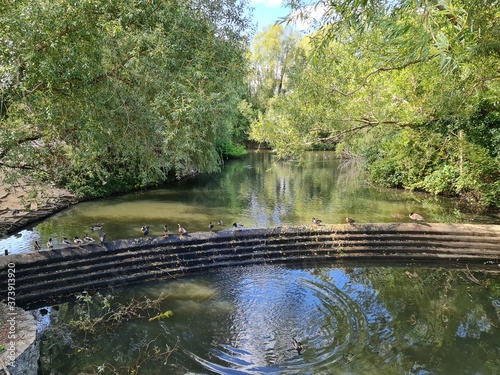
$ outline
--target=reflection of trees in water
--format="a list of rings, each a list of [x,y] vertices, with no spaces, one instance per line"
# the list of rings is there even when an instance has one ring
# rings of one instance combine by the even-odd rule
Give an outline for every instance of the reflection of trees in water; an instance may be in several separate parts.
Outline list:
[[[476,275],[481,281],[482,285],[478,285],[468,280],[463,272],[443,269],[427,269],[419,268],[409,273],[402,267],[362,268],[350,275],[360,283],[368,283],[377,291],[378,299],[390,314],[391,319],[386,323],[395,334],[391,346],[409,364],[415,363],[427,368],[441,369],[443,373],[464,373],[465,369],[485,368],[490,370],[500,368],[499,345],[499,320],[490,301],[499,298],[500,285],[499,280],[486,275]]]

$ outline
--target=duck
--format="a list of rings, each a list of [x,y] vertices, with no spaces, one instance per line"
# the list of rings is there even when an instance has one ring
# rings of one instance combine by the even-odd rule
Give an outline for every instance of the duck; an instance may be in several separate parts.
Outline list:
[[[416,221],[424,221],[424,218],[420,215],[416,213],[412,212],[411,212],[409,216],[411,220]]]
[[[149,233],[149,226],[143,226],[142,225],[141,230],[144,236],[147,236]]]
[[[49,250],[52,250],[54,246],[53,243],[52,238],[49,238],[49,239],[46,245]]]
[[[9,255],[9,251],[10,250],[6,249],[4,251],[5,256],[8,256]]]
[[[209,230],[213,230],[214,226],[213,222],[210,222],[208,226]]]
[[[95,241],[95,240],[86,233],[85,232],[84,241],[88,244],[89,244]]]
[[[355,220],[349,217],[346,217],[346,223],[350,224],[351,225],[355,224]]]
[[[243,224],[238,223],[234,222],[233,225],[234,228],[239,231],[243,228]]]
[[[223,221],[221,220],[218,221],[218,226],[222,226],[223,225]]]
[[[183,228],[179,223],[178,226],[178,231],[180,235],[180,238],[183,238],[183,235],[187,234],[187,232],[185,228]]]
[[[293,336],[291,340],[291,341],[294,348],[300,356],[302,349],[303,351],[303,346],[301,342],[297,341]]]
[[[66,246],[72,246],[71,240],[70,242],[67,237],[63,237],[62,243]]]
[[[73,243],[77,245],[79,245],[83,244],[83,240],[78,237],[74,237],[73,239]]]
[[[103,227],[104,223],[98,223],[96,224],[91,226],[91,230],[94,231],[100,231]]]
[[[169,232],[170,232],[168,227],[169,226],[165,225],[163,230],[164,236],[163,234],[164,238],[168,238],[169,236]]]
[[[317,218],[313,217],[312,219],[312,223],[316,225],[322,225],[322,220],[321,220]]]
[[[41,250],[41,246],[38,241],[34,241],[33,245],[33,249],[36,251],[40,251]]]
[[[105,241],[106,237],[106,233],[101,233],[99,236],[100,242],[102,245]]]

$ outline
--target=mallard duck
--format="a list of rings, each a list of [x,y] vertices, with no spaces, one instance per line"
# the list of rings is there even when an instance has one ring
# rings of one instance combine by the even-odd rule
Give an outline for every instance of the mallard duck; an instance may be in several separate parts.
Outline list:
[[[233,227],[238,231],[239,231],[243,228],[243,224],[238,223],[234,222],[236,223],[233,223]]]
[[[183,228],[179,223],[178,226],[178,231],[179,233],[181,238],[183,238],[184,235],[188,233],[187,232],[185,228]]]
[[[218,226],[222,226],[223,225],[223,221],[221,220],[218,221]]]
[[[91,230],[94,231],[100,231],[103,227],[104,223],[98,223],[96,224],[92,226],[91,225]]]
[[[349,217],[346,217],[346,223],[350,224],[351,225],[355,224],[355,220]]]
[[[72,245],[71,241],[67,240],[69,239],[65,237],[63,237],[62,243],[66,246],[72,246]]]
[[[295,350],[297,350],[297,353],[300,355],[303,348],[302,343],[298,341],[293,337],[292,336],[291,342],[292,340],[292,344]]]
[[[83,240],[78,237],[74,237],[73,239],[73,243],[77,245],[79,245],[83,244]]]
[[[88,244],[89,244],[95,241],[95,240],[86,233],[84,237],[84,241]]]
[[[49,238],[49,239],[46,245],[48,246],[46,247],[50,250],[52,250],[54,246],[53,243],[52,238]]]
[[[416,213],[411,212],[409,216],[411,220],[416,221],[424,221],[424,218],[420,215]]]
[[[213,222],[210,222],[208,226],[209,228],[209,230],[213,230],[214,226]]]
[[[33,246],[33,250],[38,251],[42,250],[41,249],[41,246],[38,241],[34,241]]]
[[[141,230],[144,236],[147,236],[149,233],[149,226],[143,226],[142,225]]]
[[[321,220],[317,218],[313,217],[312,219],[312,223],[316,225],[322,225],[322,220]]]
[[[100,242],[102,245],[105,241],[106,237],[106,233],[101,233],[99,236]]]
[[[162,235],[166,238],[169,237],[169,229],[167,225],[165,225],[163,231],[164,235]]]

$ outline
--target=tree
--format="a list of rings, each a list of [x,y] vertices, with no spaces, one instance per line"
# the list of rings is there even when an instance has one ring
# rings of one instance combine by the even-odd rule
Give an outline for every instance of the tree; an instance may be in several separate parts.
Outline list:
[[[234,122],[238,115],[237,105],[244,90],[243,79],[246,73],[245,54],[247,19],[240,16],[245,1],[225,0],[215,1],[191,1],[163,0],[140,2],[134,0],[103,2],[97,0],[73,1],[21,1],[2,8],[0,22],[2,33],[0,56],[0,164],[12,179],[23,171],[41,179],[55,182],[84,196],[96,196],[161,183],[174,174],[181,175],[193,168],[209,172],[218,170],[221,158],[220,146],[231,140]]]
[[[453,8],[446,2],[419,2],[401,1],[388,6],[385,2],[345,0],[327,3],[319,29],[303,42],[307,44],[308,59],[290,79],[288,93],[272,101],[266,114],[252,124],[252,137],[261,142],[267,142],[283,157],[293,156],[305,149],[326,143],[336,145],[340,151],[365,157],[374,166],[376,161],[383,166],[380,181],[393,181],[392,185],[443,193],[463,195],[472,201],[500,206],[500,186],[494,182],[500,175],[498,153],[498,116],[499,104],[496,99],[499,88],[498,62],[500,55],[500,45],[495,41],[500,28],[495,21],[499,11],[491,4],[478,5],[460,1]],[[410,134],[426,157],[403,144]],[[385,158],[385,151],[403,151],[406,157]],[[481,137],[476,129],[485,129],[489,135]],[[397,165],[383,165],[386,160],[393,160]],[[415,175],[407,175],[413,170],[419,170]],[[432,162],[421,164],[431,156]],[[414,130],[400,133],[406,127]],[[442,139],[442,143],[432,143],[437,139]]]
[[[275,95],[279,95],[286,91],[287,87],[288,76],[296,58],[298,41],[300,40],[300,36],[298,32],[291,28],[286,28],[281,24],[277,24],[269,26],[259,33],[255,35],[251,46],[251,50],[249,55],[250,67],[249,85],[254,105],[259,109],[265,111],[269,99]]]

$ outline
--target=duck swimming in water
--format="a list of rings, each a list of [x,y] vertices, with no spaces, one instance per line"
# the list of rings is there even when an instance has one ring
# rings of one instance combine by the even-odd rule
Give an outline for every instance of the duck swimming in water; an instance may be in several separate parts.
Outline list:
[[[103,227],[104,223],[98,223],[96,224],[92,226],[91,225],[91,230],[94,231],[100,231]]]
[[[301,342],[297,341],[293,336],[291,340],[291,341],[294,348],[300,356],[302,349],[303,351],[303,346]]]

